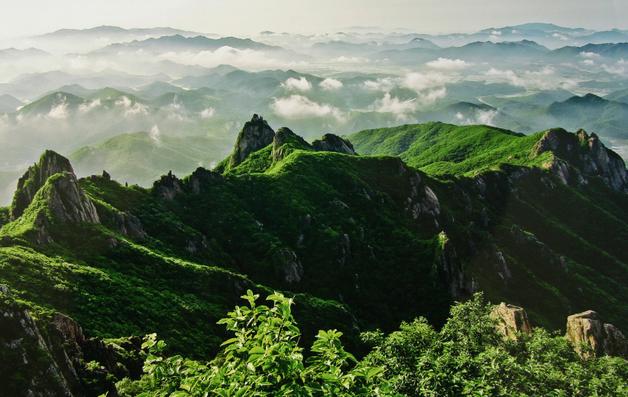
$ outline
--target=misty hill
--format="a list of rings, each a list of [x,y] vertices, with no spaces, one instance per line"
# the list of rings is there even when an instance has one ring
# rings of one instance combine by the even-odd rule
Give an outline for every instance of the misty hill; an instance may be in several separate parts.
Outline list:
[[[605,99],[613,101],[620,102],[628,104],[628,89],[621,89],[623,90],[616,91],[606,96],[605,95]]]
[[[211,168],[212,162],[226,154],[230,141],[198,136],[183,137],[162,135],[157,132],[140,132],[128,134],[122,134],[91,146],[81,148],[68,155],[79,175],[91,175],[99,173],[105,169],[117,180],[144,186],[148,186],[160,176],[170,171],[180,174],[188,174],[200,166]]]
[[[569,46],[560,48],[553,51],[550,54],[552,58],[565,59],[573,58],[583,53],[591,53],[602,57],[620,60],[621,59],[628,58],[628,43],[605,43],[603,44],[588,44],[581,46]]]
[[[52,32],[37,36],[34,38],[52,38],[75,39],[85,39],[91,37],[99,37],[105,35],[112,37],[145,36],[158,36],[158,37],[171,35],[194,36],[199,36],[198,32],[185,31],[169,27],[141,28],[137,28],[127,29],[115,26],[110,26],[104,25],[91,28],[83,29],[60,29]]]
[[[13,96],[6,94],[2,94],[4,95],[0,95],[0,113],[10,113],[16,111],[18,107],[24,104],[19,100]]]
[[[562,102],[557,102],[549,106],[548,111],[549,114],[564,122],[567,128],[572,128],[576,125],[592,130],[603,132],[605,136],[620,138],[628,138],[628,130],[625,125],[628,125],[628,104],[607,100],[593,94],[588,94],[580,97],[575,96]]]
[[[508,42],[478,41],[473,42],[457,47],[451,47],[435,49],[415,48],[403,50],[399,50],[383,51],[377,54],[378,57],[386,57],[403,64],[414,62],[425,62],[442,57],[478,62],[490,60],[495,63],[514,63],[527,60],[540,58],[549,52],[547,48],[533,41],[527,40]]]
[[[131,50],[141,50],[159,53],[172,51],[176,52],[193,51],[200,51],[215,50],[222,47],[229,47],[237,49],[246,49],[272,51],[278,51],[283,50],[279,47],[271,46],[248,39],[244,39],[235,37],[224,37],[216,39],[210,38],[203,36],[187,37],[180,35],[173,35],[171,36],[164,36],[157,38],[151,38],[144,40],[137,40],[127,43],[120,43],[112,44],[96,52],[98,54]]]

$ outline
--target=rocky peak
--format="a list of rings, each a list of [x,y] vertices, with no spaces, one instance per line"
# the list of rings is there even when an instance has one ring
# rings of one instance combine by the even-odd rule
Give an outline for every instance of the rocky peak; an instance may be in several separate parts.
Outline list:
[[[80,187],[76,176],[72,173],[65,172],[56,175],[48,181],[50,187],[46,194],[47,205],[51,213],[57,221],[69,223],[90,223],[95,224],[100,222],[98,214],[94,204],[85,194]]]
[[[353,155],[356,155],[356,153],[351,142],[336,135],[328,133],[323,136],[320,140],[316,140],[312,143],[312,147],[316,150],[321,151],[329,151]]]
[[[11,218],[15,219],[22,215],[25,209],[29,206],[38,190],[43,187],[49,177],[58,173],[65,172],[74,174],[73,169],[68,159],[50,150],[46,150],[35,164],[31,166],[23,176],[19,179],[16,191],[14,195],[11,210]]]
[[[598,313],[589,309],[588,311],[572,315],[567,318],[566,333],[566,337],[573,345],[575,350],[583,357],[587,357],[592,354],[596,356],[605,355],[628,357],[628,342],[620,330],[611,324],[603,323]]]
[[[526,312],[523,308],[502,302],[498,305],[494,307],[491,313],[491,317],[497,321],[497,331],[509,339],[516,339],[519,333],[530,333],[532,329]]]
[[[311,150],[312,146],[301,137],[286,127],[282,127],[275,134],[272,145],[272,153],[273,161],[278,161],[284,158],[294,149],[302,149]]]
[[[265,147],[272,143],[275,133],[265,120],[260,116],[254,114],[251,120],[245,123],[244,127],[239,134],[232,154],[229,160],[229,167],[231,168],[236,166],[242,162],[249,154]]]
[[[612,189],[618,191],[628,192],[628,172],[625,164],[619,155],[605,147],[595,133],[589,134],[583,130],[579,130],[576,134],[570,133],[562,129],[552,129],[547,131],[535,146],[534,150],[536,155],[551,151],[556,157],[547,167],[565,183],[574,184],[588,183],[588,178],[599,177],[608,186]]]
[[[167,200],[173,200],[175,196],[183,191],[182,184],[181,180],[174,175],[170,170],[167,175],[163,175],[158,181],[154,182],[153,191],[160,197]]]

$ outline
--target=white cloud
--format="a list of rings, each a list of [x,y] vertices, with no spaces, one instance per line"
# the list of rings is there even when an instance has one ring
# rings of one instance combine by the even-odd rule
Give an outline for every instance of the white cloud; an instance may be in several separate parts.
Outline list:
[[[155,144],[159,145],[161,144],[160,135],[160,130],[158,126],[154,124],[149,133],[149,137],[152,139]]]
[[[185,65],[198,65],[206,67],[215,67],[225,63],[239,68],[259,70],[273,68],[288,68],[301,66],[305,65],[303,61],[287,61],[278,59],[263,51],[248,49],[237,49],[226,45],[215,50],[199,51],[171,52],[160,54],[158,60],[166,60]]]
[[[581,62],[585,65],[592,66],[590,65],[595,65],[595,61],[591,59],[586,59]]]
[[[52,107],[47,116],[50,118],[58,120],[66,119],[69,115],[67,102],[65,100]]]
[[[453,71],[462,70],[472,65],[464,60],[458,59],[452,59],[440,57],[438,59],[426,63],[427,66],[434,69],[444,70],[449,71]]]
[[[446,97],[447,91],[446,87],[443,87],[435,89],[426,91],[420,94],[418,98],[423,105],[433,104],[437,101]]]
[[[582,51],[579,55],[584,58],[591,59],[595,59],[600,58],[600,55],[598,53]]]
[[[370,109],[377,112],[382,113],[391,113],[401,119],[406,117],[410,113],[416,111],[417,107],[417,103],[416,99],[406,100],[401,100],[396,97],[392,97],[390,93],[386,93],[382,99],[378,99],[371,105]]]
[[[551,67],[547,66],[537,70],[530,70],[518,72],[511,70],[503,70],[494,68],[490,68],[485,74],[489,81],[505,82],[514,86],[530,89],[553,89],[561,87],[566,89],[573,88],[577,85],[577,81],[556,75],[555,70]]]
[[[122,107],[124,110],[124,116],[130,116],[142,114],[148,114],[148,108],[144,105],[138,102],[133,103],[131,99],[126,96],[123,96],[115,102],[115,106]]]
[[[460,112],[456,113],[455,117],[458,123],[462,125],[473,125],[480,124],[494,126],[493,122],[498,113],[498,110],[476,110],[474,115],[470,117],[466,117]]]
[[[208,119],[214,116],[215,114],[215,110],[213,107],[209,107],[200,112],[200,115],[202,119]]]
[[[410,73],[406,75],[402,83],[403,86],[413,90],[419,92],[429,89],[438,88],[442,88],[447,83],[452,81],[453,77],[438,72],[430,73],[424,73],[416,72],[414,73]]]
[[[319,86],[324,90],[331,91],[339,89],[343,87],[343,83],[339,80],[331,78],[327,78],[320,82]]]
[[[301,95],[292,95],[288,97],[276,98],[271,106],[272,110],[278,115],[287,119],[299,119],[311,117],[334,117],[339,121],[343,121],[345,117],[343,113],[339,109],[327,104],[321,104],[313,101],[308,98]]]
[[[299,91],[303,92],[311,90],[312,85],[305,77],[301,77],[297,78],[290,77],[286,81],[282,83],[282,86],[288,90],[295,91]]]
[[[398,84],[391,78],[379,78],[375,80],[368,80],[363,83],[364,88],[373,91],[381,91],[386,92],[391,90]]]
[[[360,57],[341,56],[336,58],[331,59],[331,62],[333,63],[354,64],[358,64],[367,63],[370,61],[366,58]]]
[[[98,97],[98,99],[83,103],[79,106],[79,111],[83,113],[86,113],[100,106],[101,106],[101,101]]]

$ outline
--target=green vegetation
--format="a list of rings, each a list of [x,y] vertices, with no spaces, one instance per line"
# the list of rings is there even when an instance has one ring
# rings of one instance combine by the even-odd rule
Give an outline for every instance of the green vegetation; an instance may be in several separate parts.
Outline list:
[[[221,351],[210,361],[192,361],[181,356],[163,357],[162,352],[165,345],[152,334],[147,336],[143,347],[150,351],[144,366],[145,374],[137,382],[126,379],[117,384],[121,396],[161,396],[166,395],[199,396],[497,396],[622,396],[628,393],[628,363],[625,359],[606,357],[581,359],[566,339],[537,327],[530,335],[519,333],[516,339],[509,339],[498,333],[495,320],[490,316],[491,306],[483,302],[482,294],[476,294],[470,301],[453,306],[446,324],[437,332],[423,317],[401,325],[399,330],[385,336],[381,331],[365,333],[362,337],[375,347],[361,362],[344,350],[340,341],[341,333],[334,330],[319,331],[307,359],[297,343],[300,333],[291,313],[292,300],[278,293],[268,296],[271,307],[257,303],[258,296],[249,291],[242,297],[249,305],[237,307],[218,323],[225,325],[231,337],[221,344]]]
[[[278,293],[268,296],[267,301],[272,302],[272,307],[257,303],[258,296],[249,291],[243,297],[249,305],[237,307],[220,321],[232,336],[221,344],[221,350],[214,360],[208,363],[189,360],[179,356],[164,358],[160,355],[165,343],[156,340],[155,334],[149,335],[143,346],[150,351],[144,369],[146,374],[137,382],[123,381],[118,385],[121,396],[159,396],[166,395],[199,396],[207,395],[224,396],[376,396],[389,395],[387,384],[382,380],[382,368],[356,364],[355,358],[344,349],[340,341],[342,333],[335,330],[319,331],[311,348],[311,355],[305,360],[303,350],[298,344],[300,332],[291,313],[292,300]]]
[[[354,134],[349,137],[359,153],[373,155],[391,155],[398,156],[411,166],[416,167],[430,174],[439,175],[449,174],[471,176],[497,169],[505,164],[530,167],[540,166],[548,160],[548,155],[535,156],[532,149],[541,136],[541,133],[526,136],[498,128],[480,125],[468,126],[459,126],[436,122],[382,129],[367,130]]]
[[[497,332],[494,319],[490,316],[491,306],[483,302],[482,295],[476,294],[472,300],[454,305],[447,323],[439,330],[435,330],[423,317],[401,325],[399,330],[387,335],[377,332],[368,333],[363,336],[374,345],[374,350],[363,361],[368,366],[384,366],[385,378],[390,380],[394,389],[403,395],[413,396],[625,396],[628,392],[628,362],[620,358],[603,357],[583,360],[578,357],[573,348],[565,338],[537,328],[530,334],[519,334],[515,340],[505,338]]]
[[[10,222],[7,209],[0,211],[0,281],[35,313],[63,312],[76,320],[90,336],[115,338],[156,333],[168,344],[163,360],[155,351],[142,381],[121,384],[131,394],[144,390],[149,396],[184,390],[192,382],[226,389],[231,381],[240,388],[272,396],[278,386],[302,395],[372,395],[373,390],[387,391],[379,373],[364,374],[362,368],[384,368],[395,389],[409,395],[459,395],[479,389],[486,395],[533,395],[547,390],[524,388],[524,382],[539,383],[545,365],[555,390],[592,390],[602,396],[617,385],[604,358],[589,364],[567,355],[562,339],[538,333],[517,348],[490,335],[464,351],[468,343],[451,332],[461,322],[455,310],[447,321],[450,305],[482,289],[491,301],[506,301],[526,308],[533,323],[560,331],[568,314],[591,309],[621,329],[628,327],[628,251],[628,195],[612,188],[607,175],[585,174],[580,164],[590,163],[588,146],[577,146],[578,162],[562,156],[562,138],[578,139],[564,131],[556,135],[557,149],[538,154],[541,135],[525,136],[485,126],[459,127],[438,123],[359,132],[352,138],[362,156],[318,150],[287,129],[268,133],[263,144],[250,145],[244,128],[238,142],[245,148],[258,147],[232,168],[198,169],[183,179],[164,174],[150,189],[121,184],[103,175],[80,179],[76,194],[59,194],[59,182],[74,176],[43,167],[54,153],[46,153],[31,173],[47,178],[20,217]],[[298,333],[278,294],[275,309],[248,309],[251,316],[281,315],[269,324],[261,322],[243,328],[226,319],[227,331],[215,323],[233,307],[242,293],[248,289],[266,295],[277,290],[294,297]],[[406,332],[423,334],[416,360],[422,382],[405,385],[396,378],[411,377],[386,364],[387,344]],[[275,320],[295,331],[270,340],[257,338],[257,327],[275,327]],[[249,371],[250,350],[260,343],[273,354],[254,358],[254,368],[271,365],[269,372]],[[564,182],[552,167],[560,161],[573,176],[580,172],[585,183]],[[220,345],[221,341],[240,332],[247,354]],[[355,364],[340,345],[337,332],[317,334],[321,328],[341,331],[346,350],[368,360]],[[489,380],[490,366],[512,372],[512,382]],[[567,360],[562,364],[535,355],[542,344]],[[339,357],[331,369],[299,356],[326,357],[333,353]],[[360,333],[382,329],[370,354]],[[467,326],[488,332],[493,327],[478,314]],[[90,224],[74,221],[87,209],[97,213]],[[382,336],[419,316],[424,318],[387,337]],[[464,309],[477,314],[483,306],[475,301]],[[333,391],[322,388],[331,371]],[[148,342],[155,349],[164,344]],[[286,358],[286,366],[274,366]]]

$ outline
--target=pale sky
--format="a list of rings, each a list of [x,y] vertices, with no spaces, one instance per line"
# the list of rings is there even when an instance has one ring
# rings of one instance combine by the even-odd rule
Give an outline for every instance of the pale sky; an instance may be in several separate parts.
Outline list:
[[[476,31],[483,28],[509,25],[527,22],[550,22],[562,25],[600,29],[617,28],[628,28],[628,0],[17,0],[1,0],[0,25],[0,38],[15,37],[43,33],[62,28],[83,28],[106,24],[127,27],[167,26],[203,32],[239,35],[250,35],[266,30],[308,33],[337,31],[350,26],[378,26],[389,29],[404,28],[427,33]]]

